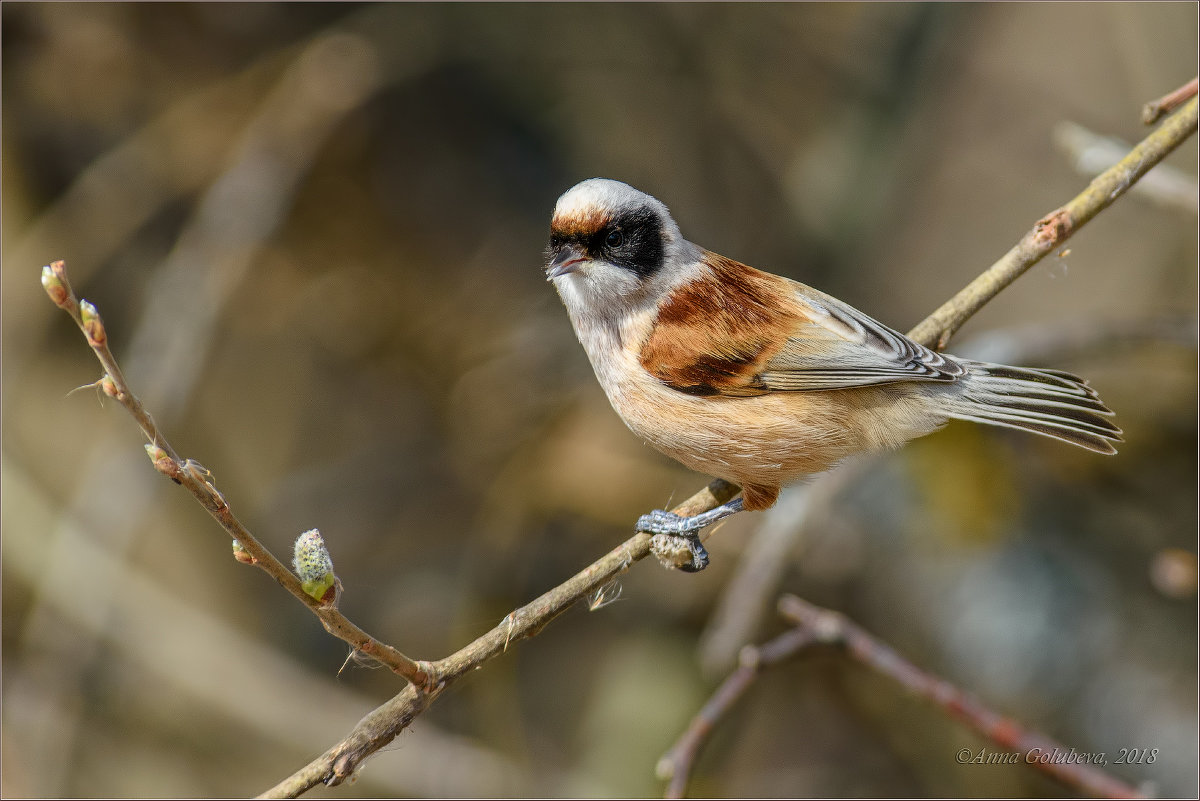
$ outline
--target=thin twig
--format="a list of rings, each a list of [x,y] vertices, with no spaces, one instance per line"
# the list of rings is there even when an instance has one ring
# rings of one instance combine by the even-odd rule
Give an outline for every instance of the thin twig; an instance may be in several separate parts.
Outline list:
[[[1162,97],[1145,105],[1142,112],[1142,120],[1144,124],[1149,125],[1153,124],[1167,114],[1173,111],[1184,102],[1196,96],[1200,82],[1197,78],[1193,78],[1181,87]]]
[[[700,662],[706,674],[713,675],[723,673],[736,658],[763,616],[770,611],[784,573],[797,557],[797,541],[803,542],[803,536],[814,520],[820,520],[837,501],[844,489],[858,481],[874,460],[863,456],[816,477],[805,485],[792,487],[784,492],[775,506],[767,510],[721,591],[700,642]]]
[[[97,250],[115,252],[121,241],[153,216],[164,194],[188,198],[192,210],[160,264],[145,274],[144,292],[154,302],[141,305],[138,323],[122,334],[121,365],[163,431],[172,431],[182,411],[195,399],[197,383],[230,299],[246,294],[242,286],[264,248],[285,221],[297,188],[342,120],[382,88],[371,63],[397,42],[361,47],[337,31],[322,31],[261,61],[261,67],[201,103],[200,112],[185,102],[93,163],[16,245],[45,251],[50,237],[60,241],[70,235],[70,249],[93,254],[72,264],[75,276],[95,270]],[[91,537],[117,553],[134,551],[146,528],[130,522],[151,519],[156,497],[136,458],[112,459],[121,437],[114,430],[73,455],[79,478],[47,544],[46,566],[37,584],[50,586],[86,572],[93,583],[86,597],[90,615],[113,622],[121,585],[65,547],[72,518],[86,517]],[[38,677],[53,669],[57,678],[49,698],[62,709],[54,727],[41,726],[26,755],[50,795],[67,794],[71,762],[60,757],[80,748],[85,710],[67,700],[86,692],[87,675],[104,659],[103,637],[91,631],[63,640],[49,593],[35,592],[20,637],[20,670],[14,672],[17,694],[37,693]],[[5,361],[5,381],[20,386],[22,365],[16,360]]]
[[[1072,167],[1079,173],[1090,179],[1113,166],[1130,151],[1130,144],[1115,137],[1099,135],[1072,121],[1063,121],[1055,125],[1052,135],[1054,142],[1068,158]],[[1190,174],[1169,164],[1160,164],[1132,187],[1130,192],[1164,208],[1183,211],[1195,216],[1200,210],[1199,191],[1194,171]]]
[[[840,646],[848,656],[889,678],[911,692],[936,704],[1006,751],[1017,752],[1021,761],[1038,769],[1067,786],[1093,797],[1118,798],[1142,797],[1137,789],[1092,765],[1057,761],[1051,755],[1067,753],[1071,750],[1041,734],[1027,730],[1013,720],[997,714],[954,685],[919,668],[840,613],[819,607],[787,594],[779,600],[779,611],[794,627],[760,647],[748,646],[742,651],[739,666],[724,681],[661,760],[657,768],[661,778],[669,778],[665,798],[683,798],[695,761],[716,725],[750,687],[765,668],[791,658],[816,644]]]
[[[779,602],[780,614],[796,625],[812,632],[824,642],[842,647],[849,656],[896,682],[915,694],[932,702],[967,724],[1002,749],[1020,754],[1022,760],[1064,784],[1090,796],[1110,798],[1130,798],[1143,797],[1136,788],[1092,765],[1081,763],[1062,763],[1052,760],[1042,761],[1038,756],[1069,752],[1068,748],[1039,733],[1023,728],[1020,724],[989,709],[972,696],[945,680],[923,671],[842,614],[816,606],[793,595],[784,595]]]
[[[908,337],[939,350],[946,346],[955,332],[987,302],[1045,256],[1059,246],[1126,191],[1139,179],[1197,130],[1197,99],[1193,98],[1186,106],[1138,144],[1121,161],[1095,178],[1084,191],[1063,206],[1040,219],[1010,251],[955,296],[909,332]]]
[[[701,748],[719,721],[755,681],[762,670],[788,658],[819,641],[812,629],[796,627],[778,636],[762,646],[745,645],[739,654],[739,665],[722,683],[693,719],[684,733],[659,761],[656,770],[658,777],[669,780],[665,798],[682,798],[695,761]]]
[[[187,489],[249,555],[246,561],[264,570],[289,592],[312,610],[330,633],[350,644],[352,648],[382,663],[401,676],[423,688],[431,689],[436,682],[428,664],[415,661],[363,631],[333,606],[321,603],[304,591],[298,578],[253,536],[235,516],[222,495],[212,483],[211,476],[194,462],[182,459],[158,429],[151,416],[129,386],[108,344],[108,335],[97,311],[86,301],[77,301],[71,291],[64,262],[58,261],[44,268],[44,283],[48,281],[47,290],[56,304],[70,315],[82,332],[106,372],[100,383],[105,392],[119,402],[134,418],[153,447],[150,451],[155,468]]]

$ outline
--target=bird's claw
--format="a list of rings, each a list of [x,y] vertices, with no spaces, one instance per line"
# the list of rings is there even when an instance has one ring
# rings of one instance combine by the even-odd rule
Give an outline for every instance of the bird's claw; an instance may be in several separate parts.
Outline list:
[[[652,551],[663,564],[686,572],[698,572],[708,565],[709,555],[699,539],[699,532],[704,525],[696,525],[696,518],[686,518],[665,510],[657,509],[640,517],[637,524],[637,530],[653,534],[650,546]]]
[[[664,566],[690,573],[698,572],[706,568],[709,562],[709,555],[696,534],[685,535],[660,533],[652,535],[650,549]]]

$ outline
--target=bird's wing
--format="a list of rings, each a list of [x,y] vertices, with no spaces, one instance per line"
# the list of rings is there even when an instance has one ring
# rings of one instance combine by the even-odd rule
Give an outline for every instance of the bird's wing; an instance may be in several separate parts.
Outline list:
[[[642,366],[666,384],[689,394],[747,396],[777,391],[829,390],[906,381],[953,381],[966,370],[962,365],[914,342],[841,301],[793,281],[762,272],[707,251],[702,258],[708,272],[674,291],[661,304],[654,329],[639,353]]]
[[[788,282],[792,287],[798,303],[804,311],[805,322],[794,329],[781,349],[763,364],[758,380],[768,389],[793,391],[831,389],[906,381],[951,382],[966,371],[960,363],[925,347],[837,299],[796,282]]]

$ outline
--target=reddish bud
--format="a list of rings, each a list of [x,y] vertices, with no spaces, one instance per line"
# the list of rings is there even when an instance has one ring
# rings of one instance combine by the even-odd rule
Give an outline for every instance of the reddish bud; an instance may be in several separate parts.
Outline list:
[[[76,302],[70,285],[65,276],[65,265],[61,260],[42,267],[41,280],[44,288],[51,299],[59,308],[72,309]]]
[[[156,470],[178,483],[179,466],[177,462],[170,457],[165,450],[158,446],[153,444],[147,444],[144,447]]]
[[[239,562],[244,564],[253,565],[257,563],[257,559],[246,550],[239,540],[235,539],[232,542],[232,550],[234,558]]]
[[[105,345],[107,338],[105,328],[96,308],[88,300],[82,300],[79,305],[83,329],[89,343],[94,347],[99,347]]]
[[[121,394],[111,376],[106,373],[100,381],[100,387],[104,394],[115,399],[120,400]]]

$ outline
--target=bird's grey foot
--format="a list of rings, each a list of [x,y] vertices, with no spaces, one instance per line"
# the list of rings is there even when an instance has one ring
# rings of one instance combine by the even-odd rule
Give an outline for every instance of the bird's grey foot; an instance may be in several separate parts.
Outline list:
[[[699,532],[705,527],[736,513],[742,509],[742,498],[737,499],[695,516],[683,517],[664,510],[655,510],[639,518],[636,530],[653,534],[650,545],[651,549],[663,564],[688,572],[698,572],[708,565],[709,557],[699,538]]]

